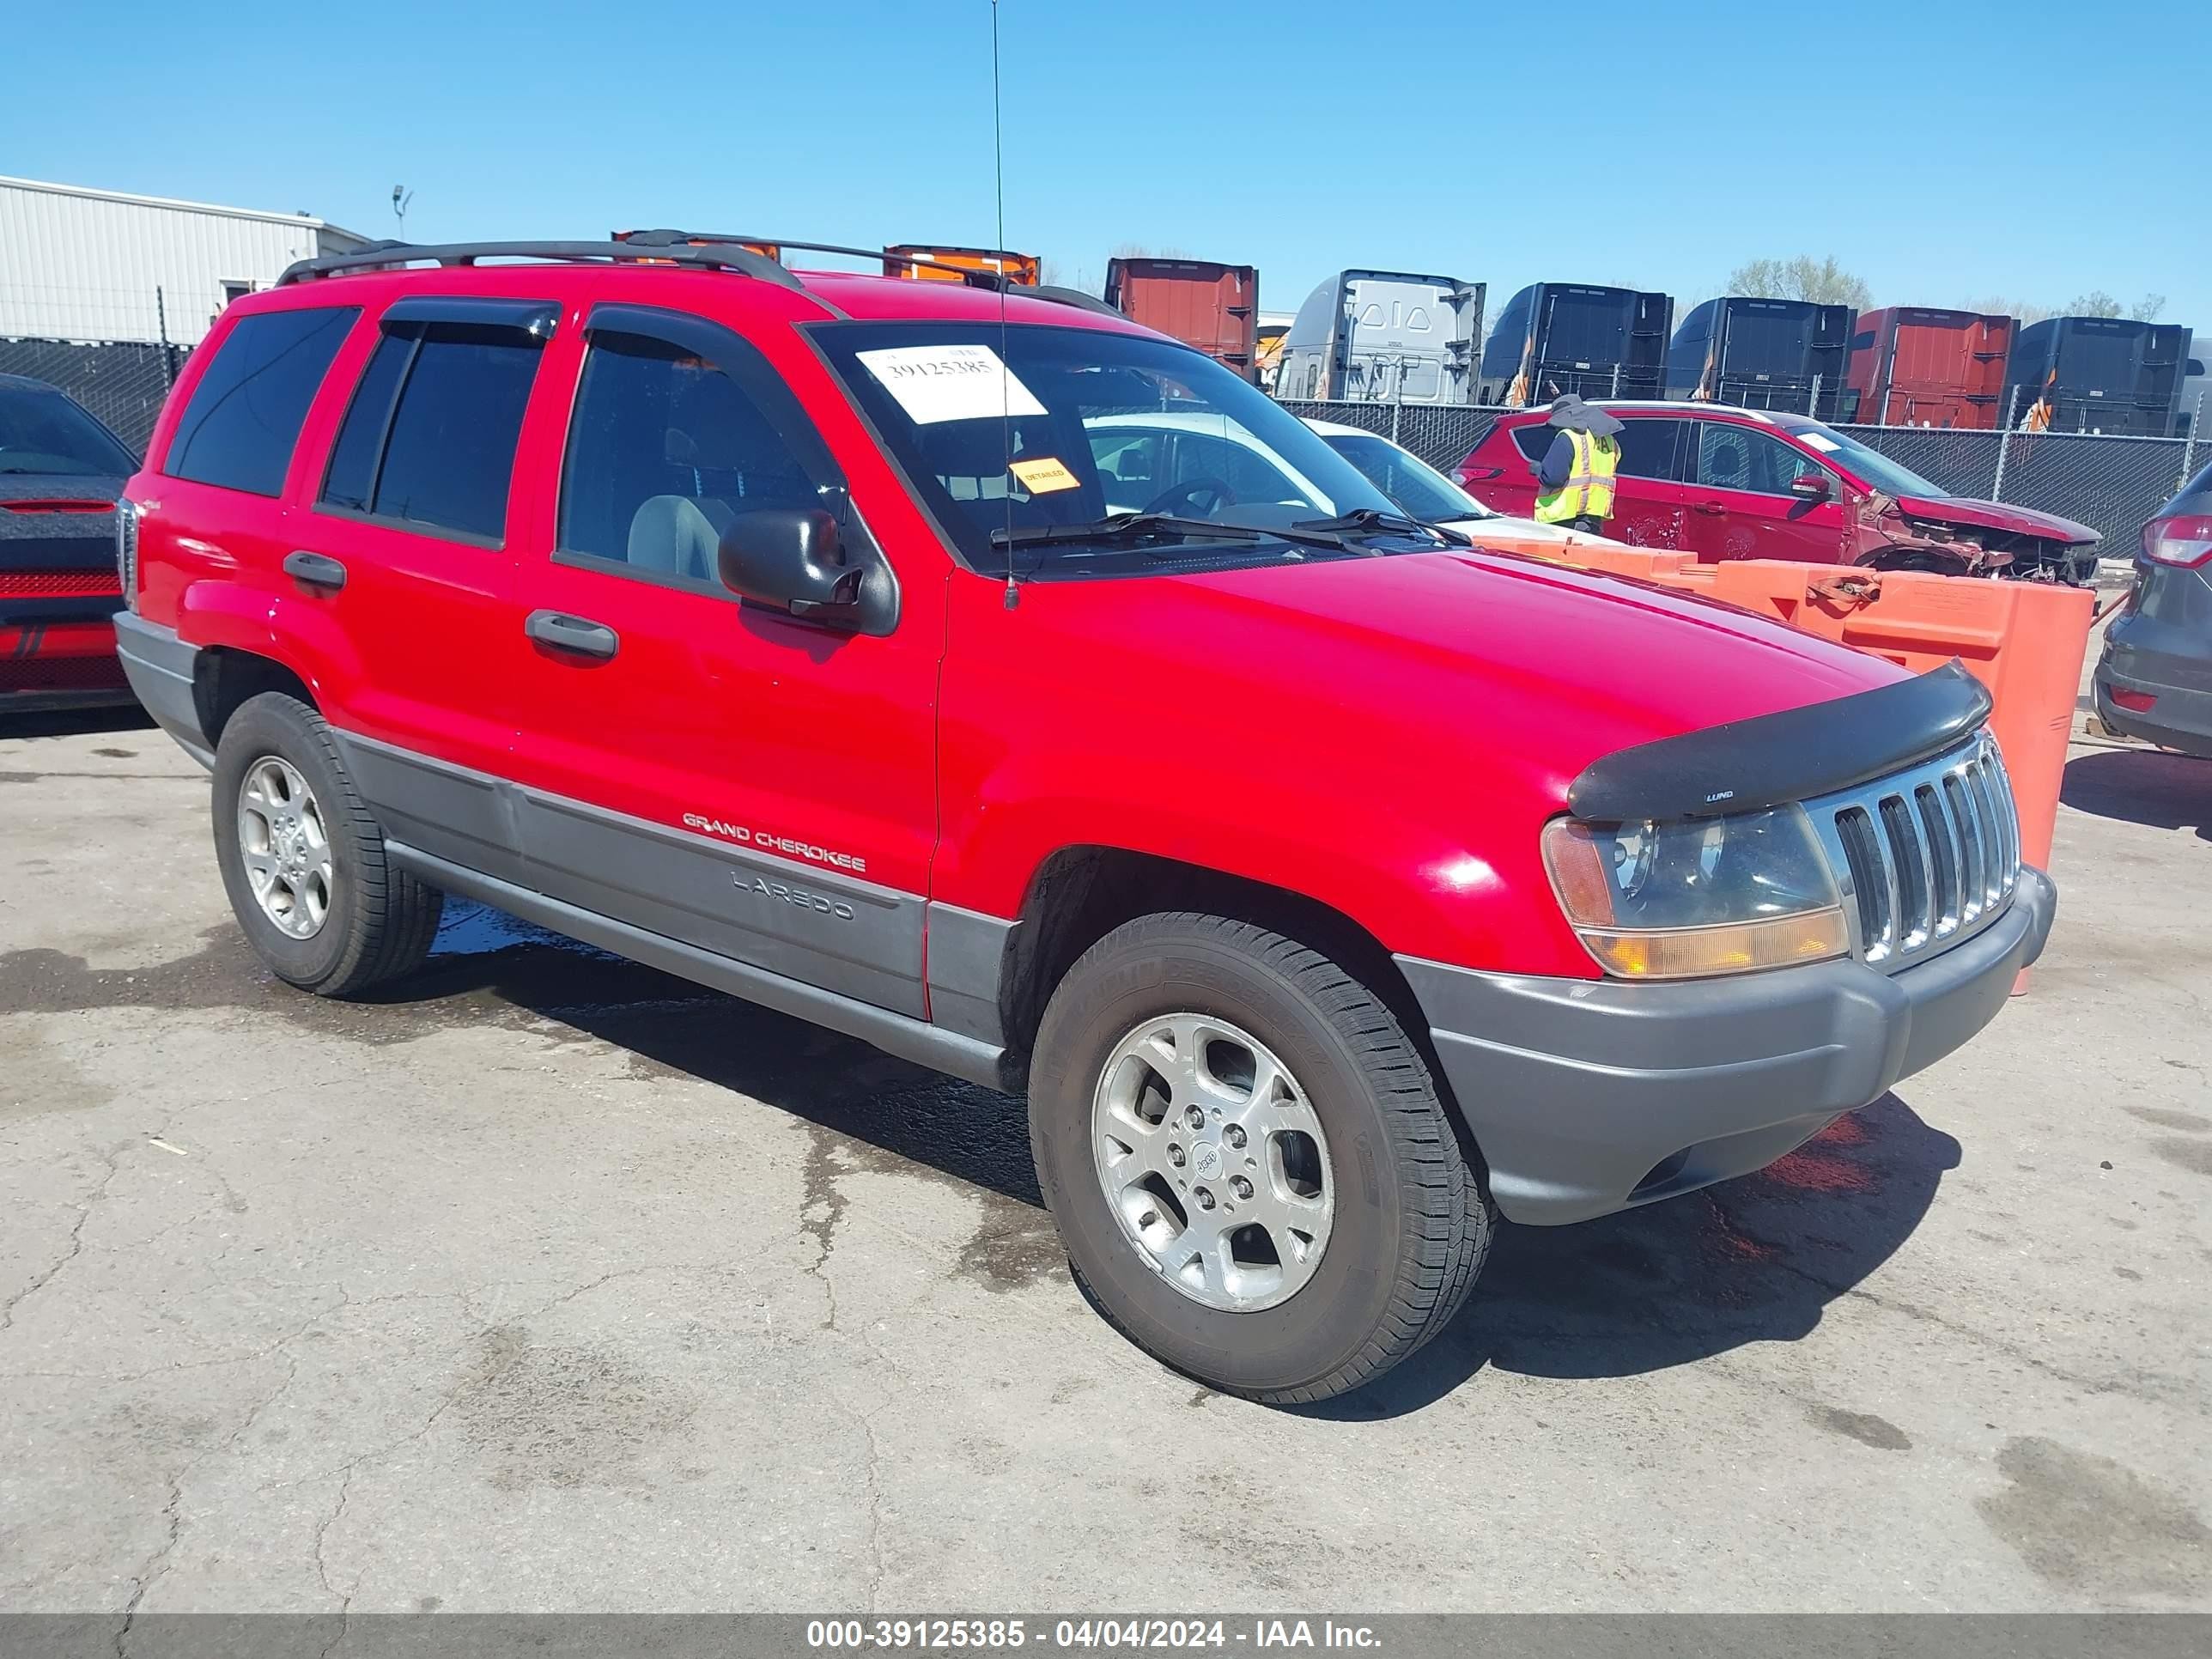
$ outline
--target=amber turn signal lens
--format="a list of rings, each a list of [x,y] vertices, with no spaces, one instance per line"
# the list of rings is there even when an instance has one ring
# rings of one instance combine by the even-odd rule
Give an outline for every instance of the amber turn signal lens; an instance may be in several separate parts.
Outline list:
[[[1808,963],[1845,955],[1850,946],[1843,910],[1832,907],[1786,916],[1710,927],[1638,932],[1582,929],[1578,935],[1607,971],[1626,979],[1674,979],[1716,975]]]

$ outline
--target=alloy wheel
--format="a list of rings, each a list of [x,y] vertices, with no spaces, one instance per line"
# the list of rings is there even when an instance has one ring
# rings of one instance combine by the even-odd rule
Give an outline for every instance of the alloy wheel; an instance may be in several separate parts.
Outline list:
[[[1311,1280],[1325,1252],[1334,1217],[1335,1192],[1327,1139],[1305,1091],[1286,1066],[1257,1038],[1225,1020],[1183,1011],[1149,1018],[1129,1030],[1111,1049],[1097,1083],[1092,1114],[1094,1163],[1104,1194],[1126,1237],[1170,1285],[1206,1307],[1229,1311],[1257,1311],[1282,1304]]]

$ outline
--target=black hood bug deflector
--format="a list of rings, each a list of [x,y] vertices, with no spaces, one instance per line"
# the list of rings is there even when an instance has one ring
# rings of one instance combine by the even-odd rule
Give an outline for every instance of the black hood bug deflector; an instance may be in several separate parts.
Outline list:
[[[1592,762],[1568,788],[1568,805],[1574,817],[1592,823],[1706,817],[1803,800],[1863,784],[1931,757],[1969,735],[1986,720],[1994,705],[1987,690],[1955,658],[1943,666],[1895,684],[1797,708],[1735,721],[1626,748]]]

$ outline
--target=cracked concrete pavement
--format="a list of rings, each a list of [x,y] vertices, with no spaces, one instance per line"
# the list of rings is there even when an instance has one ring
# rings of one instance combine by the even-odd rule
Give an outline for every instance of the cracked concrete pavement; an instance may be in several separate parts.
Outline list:
[[[204,777],[157,732],[82,717],[0,730],[0,1606],[44,1612],[1282,1608],[1877,1610],[2212,1607],[2212,1352],[2211,766],[2115,746],[2076,748],[2055,855],[2062,919],[2033,989],[1977,1042],[1765,1174],[1626,1216],[1553,1232],[1508,1229],[1468,1313],[1383,1386],[1322,1412],[1279,1413],[1211,1395],[1132,1351],[1084,1305],[1038,1207],[1019,1105],[464,906],[420,979],[373,1003],[324,1005],[271,983],[231,926],[210,853]]]

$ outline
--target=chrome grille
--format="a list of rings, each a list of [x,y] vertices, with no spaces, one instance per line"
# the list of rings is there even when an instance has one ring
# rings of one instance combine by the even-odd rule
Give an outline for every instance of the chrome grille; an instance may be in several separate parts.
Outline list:
[[[2013,796],[1995,740],[1985,731],[1936,761],[1854,789],[1807,802],[1806,810],[1823,842],[1852,924],[1856,955],[1872,966],[1892,972],[1928,958],[1979,932],[2006,908],[2016,887],[2021,866],[2017,818]]]

